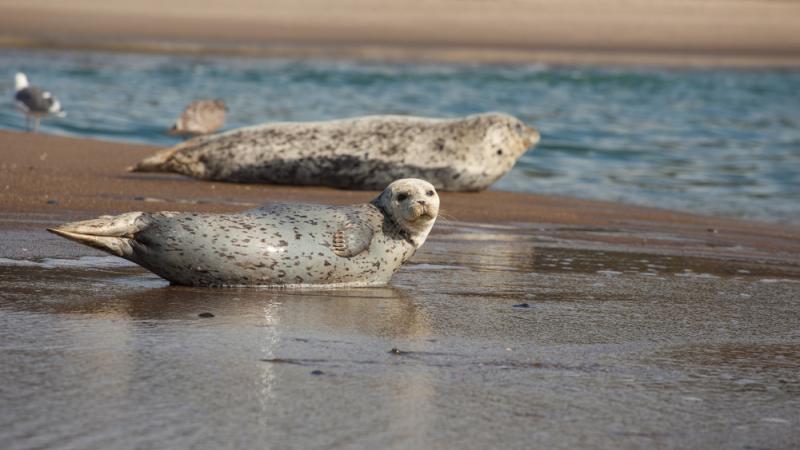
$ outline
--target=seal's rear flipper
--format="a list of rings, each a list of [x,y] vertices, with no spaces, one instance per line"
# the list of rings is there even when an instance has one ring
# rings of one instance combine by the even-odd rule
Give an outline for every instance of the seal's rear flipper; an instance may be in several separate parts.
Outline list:
[[[201,136],[193,138],[175,146],[158,152],[142,160],[134,166],[127,169],[131,172],[169,172],[182,174],[199,178],[206,178],[207,167],[205,162],[202,158],[203,152],[194,151],[204,143],[205,136]]]
[[[48,228],[48,231],[71,240],[99,249],[120,257],[130,256],[132,252],[131,241],[136,233],[145,227],[145,221],[137,220],[146,213],[133,212],[117,216],[104,216],[91,220],[69,223],[53,228]]]
[[[164,150],[160,151],[155,154],[145,158],[133,166],[128,167],[126,171],[133,172],[171,172],[167,164],[179,148],[181,146],[177,146]]]

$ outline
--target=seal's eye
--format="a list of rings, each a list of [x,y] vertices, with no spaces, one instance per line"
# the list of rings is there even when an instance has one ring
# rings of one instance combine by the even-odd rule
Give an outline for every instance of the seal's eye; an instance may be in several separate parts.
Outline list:
[[[498,149],[496,152],[497,155],[502,155],[503,153],[502,149]]]
[[[434,195],[434,191],[432,190],[428,190],[430,191],[427,191],[426,195],[430,197],[432,197]]]
[[[397,199],[400,202],[405,201],[408,197],[409,196],[405,193],[400,193],[402,194],[398,194]]]

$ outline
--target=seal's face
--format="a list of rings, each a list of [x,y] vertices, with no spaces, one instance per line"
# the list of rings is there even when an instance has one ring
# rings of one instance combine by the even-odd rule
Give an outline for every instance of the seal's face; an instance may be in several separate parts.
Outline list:
[[[539,132],[535,129],[518,120],[515,119],[513,124],[511,124],[515,133],[520,141],[523,151],[526,150],[539,142],[540,138]]]
[[[379,202],[396,223],[411,234],[424,234],[423,239],[430,230],[438,214],[440,201],[434,186],[426,181],[418,179],[402,179],[393,182],[385,189],[379,198]]]
[[[513,116],[502,115],[498,114],[494,122],[487,131],[487,137],[489,145],[484,148],[490,153],[483,158],[492,158],[488,161],[507,160],[514,161],[529,148],[538,143],[540,136],[537,130],[527,125]]]

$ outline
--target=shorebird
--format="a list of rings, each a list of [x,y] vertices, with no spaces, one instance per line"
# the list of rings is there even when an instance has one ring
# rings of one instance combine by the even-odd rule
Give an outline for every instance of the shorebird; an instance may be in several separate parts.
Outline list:
[[[33,131],[37,131],[42,116],[56,115],[63,118],[66,114],[61,108],[60,102],[49,92],[30,85],[25,74],[21,72],[17,72],[15,78],[15,102],[17,107],[26,117],[26,128],[30,131],[31,118],[34,118],[34,124]]]
[[[228,109],[224,101],[220,99],[213,100],[197,100],[190,103],[168,132],[170,135],[189,136],[193,136],[213,133],[222,127],[225,121],[225,116]]]

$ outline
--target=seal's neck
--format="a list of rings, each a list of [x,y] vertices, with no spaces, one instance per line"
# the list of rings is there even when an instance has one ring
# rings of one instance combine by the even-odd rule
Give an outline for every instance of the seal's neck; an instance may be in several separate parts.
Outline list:
[[[427,225],[421,230],[416,231],[412,234],[413,238],[413,242],[416,248],[418,248],[423,245],[434,224],[434,220],[431,220],[428,225]]]
[[[404,240],[414,246],[415,249],[419,248],[425,241],[433,226],[433,220],[421,230],[412,230],[399,223],[384,204],[382,196],[380,196],[371,201],[370,203],[381,211],[386,220],[386,223]]]

